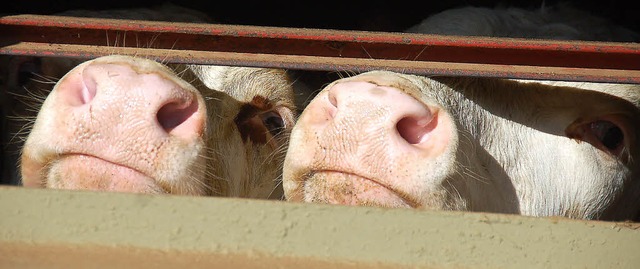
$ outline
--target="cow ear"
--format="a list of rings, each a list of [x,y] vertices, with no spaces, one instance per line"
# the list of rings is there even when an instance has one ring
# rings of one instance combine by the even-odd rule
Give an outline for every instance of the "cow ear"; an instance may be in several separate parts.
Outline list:
[[[632,119],[627,115],[621,114],[609,114],[595,117],[583,118],[578,119],[568,126],[565,131],[567,137],[586,142],[592,145],[596,148],[611,155],[621,159],[626,160],[628,156],[629,150],[635,148],[637,131]]]

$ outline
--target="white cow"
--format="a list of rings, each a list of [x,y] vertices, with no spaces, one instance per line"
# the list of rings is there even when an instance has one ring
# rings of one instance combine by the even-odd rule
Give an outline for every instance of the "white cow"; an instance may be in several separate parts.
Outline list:
[[[381,71],[374,71],[335,81],[323,89],[305,109],[293,130],[284,167],[284,189],[287,200],[293,201],[449,210],[463,210],[521,214],[535,216],[564,216],[573,218],[618,220],[635,218],[640,210],[640,154],[639,142],[640,116],[640,85],[539,81],[520,81],[490,78],[428,77]],[[519,10],[490,10],[469,8],[470,12],[458,11],[443,13],[413,29],[430,29],[424,32],[451,33],[482,34],[512,33],[514,29],[526,37],[543,37],[535,32],[527,34],[528,29],[559,35],[547,29],[572,29],[569,24],[550,27],[517,28],[523,23],[547,22],[536,15]],[[592,17],[584,16],[585,25],[590,24]],[[444,14],[466,14],[462,16],[448,16]],[[524,17],[505,14],[522,14]]]
[[[280,198],[282,191],[278,191],[288,136],[297,116],[295,100],[291,79],[285,70],[262,68],[193,65],[164,65],[150,60],[133,57],[112,55],[84,62],[67,72],[66,68],[74,65],[74,61],[62,62],[55,58],[46,59],[40,68],[50,75],[65,74],[55,85],[43,104],[23,147],[20,166],[22,185],[38,187],[194,195],[210,195],[264,198]],[[204,21],[199,13],[172,6],[162,6],[157,9],[144,9],[105,11],[93,16],[199,22]],[[83,11],[64,14],[88,14]]]

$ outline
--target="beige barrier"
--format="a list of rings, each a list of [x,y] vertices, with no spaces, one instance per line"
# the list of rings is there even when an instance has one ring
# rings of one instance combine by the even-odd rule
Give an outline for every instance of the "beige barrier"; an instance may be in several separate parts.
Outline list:
[[[294,268],[640,268],[640,224],[569,220],[558,218],[536,218],[495,214],[424,211],[319,205],[224,198],[169,196],[64,191],[2,187],[0,191],[0,268]]]

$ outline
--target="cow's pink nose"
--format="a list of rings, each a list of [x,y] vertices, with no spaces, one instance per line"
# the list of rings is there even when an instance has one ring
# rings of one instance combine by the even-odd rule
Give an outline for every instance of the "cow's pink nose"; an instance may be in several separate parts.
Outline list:
[[[109,128],[109,123],[114,124],[119,121],[138,121],[142,124],[146,124],[150,131],[179,136],[181,135],[190,136],[194,133],[200,133],[204,123],[202,115],[198,115],[199,105],[194,91],[184,88],[159,73],[138,71],[134,63],[102,63],[97,61],[85,66],[77,75],[66,78],[57,88],[60,101],[59,106],[66,106],[78,113],[91,113],[92,117],[102,118],[106,124],[105,128]]]
[[[340,82],[329,89],[328,97],[329,101],[325,109],[331,121],[340,118],[348,120],[353,117],[365,117],[369,120],[360,123],[359,128],[373,132],[395,131],[394,135],[411,144],[420,144],[434,128],[436,123],[430,110],[421,102],[393,87],[381,86],[366,82],[355,82]],[[381,117],[377,119],[373,114],[380,113]]]

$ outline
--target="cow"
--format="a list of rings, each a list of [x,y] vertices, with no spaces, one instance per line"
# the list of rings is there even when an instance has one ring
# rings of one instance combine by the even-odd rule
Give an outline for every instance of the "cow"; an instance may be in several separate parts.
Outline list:
[[[41,187],[63,189],[130,192],[156,194],[199,195],[280,199],[282,195],[280,183],[281,171],[289,133],[298,115],[292,77],[283,69],[183,64],[166,64],[138,57],[119,55],[109,55],[82,62],[72,59],[45,58],[40,60],[39,68],[46,77],[61,77],[45,97],[36,99],[37,117],[30,123],[20,157],[21,185],[28,187]],[[96,14],[84,11],[65,12],[64,15],[83,15],[116,18],[202,22],[209,22],[199,13],[166,4],[157,8],[148,9],[106,10]],[[26,88],[35,86],[31,79]]]
[[[638,146],[640,122],[640,86],[633,84],[524,80],[471,77],[421,76],[387,71],[372,71],[335,81],[322,89],[303,111],[292,132],[283,172],[283,188],[288,201],[419,209],[475,211],[540,216],[560,216],[579,219],[625,220],[635,218],[640,210],[640,150]],[[531,38],[549,38],[548,33],[562,39],[584,30],[571,25],[592,25],[587,28],[596,33],[607,33],[590,27],[600,20],[591,16],[565,17],[585,21],[573,23],[552,22],[553,27],[545,27],[546,20],[538,18],[539,13],[515,9],[511,11],[468,8],[466,13],[456,9],[407,30],[429,33],[472,35],[493,35],[503,32],[509,35],[516,32]],[[544,24],[530,27],[520,27],[522,22]],[[616,29],[612,34],[625,33],[627,29]],[[564,19],[554,12],[553,19]]]

